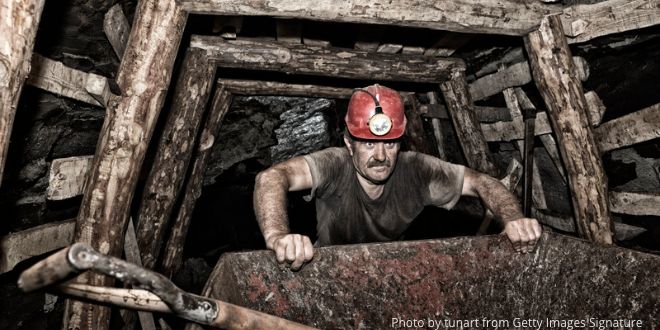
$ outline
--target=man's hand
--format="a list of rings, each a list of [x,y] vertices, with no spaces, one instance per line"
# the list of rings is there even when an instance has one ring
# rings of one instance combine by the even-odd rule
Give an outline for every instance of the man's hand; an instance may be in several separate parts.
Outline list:
[[[268,249],[273,250],[276,254],[277,261],[280,263],[286,262],[290,263],[290,268],[293,270],[299,270],[303,264],[310,261],[313,257],[313,247],[309,237],[297,234],[276,234],[268,238],[266,244]]]
[[[512,243],[515,250],[522,253],[527,253],[532,251],[541,235],[542,231],[541,227],[536,219],[528,218],[521,218],[521,219],[510,221],[505,225],[503,233],[505,233]]]

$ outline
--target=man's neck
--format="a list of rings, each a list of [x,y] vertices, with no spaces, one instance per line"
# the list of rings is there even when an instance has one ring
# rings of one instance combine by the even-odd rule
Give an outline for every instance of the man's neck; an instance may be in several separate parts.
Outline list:
[[[372,182],[368,180],[358,173],[356,173],[359,183],[362,188],[367,195],[373,200],[379,198],[382,194],[384,190],[384,184],[377,184]]]

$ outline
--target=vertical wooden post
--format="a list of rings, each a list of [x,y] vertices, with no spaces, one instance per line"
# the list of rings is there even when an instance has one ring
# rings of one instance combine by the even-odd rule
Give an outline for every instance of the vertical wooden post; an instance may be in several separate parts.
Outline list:
[[[549,16],[543,19],[539,30],[532,32],[525,37],[525,44],[529,57],[535,82],[544,99],[551,124],[558,140],[560,151],[566,167],[578,232],[580,236],[601,243],[612,244],[612,224],[609,211],[607,185],[607,178],[604,172],[600,154],[592,132],[587,113],[587,104],[581,84],[576,74],[576,69],[564,34],[559,16]]]
[[[207,116],[195,156],[194,164],[191,171],[185,190],[183,201],[179,210],[167,243],[161,269],[162,273],[166,276],[171,278],[173,274],[177,272],[181,265],[184,245],[195,204],[201,193],[204,175],[207,165],[208,158],[222,122],[225,115],[229,109],[231,102],[231,93],[227,91],[223,84],[218,84],[211,107]]]
[[[111,97],[107,113],[98,143],[91,171],[87,181],[76,227],[75,241],[88,243],[103,254],[119,256],[123,246],[124,232],[128,222],[129,209],[142,163],[159,113],[163,105],[169,84],[176,55],[187,17],[186,12],[173,0],[143,0],[138,3],[132,31],[116,79],[123,95]],[[109,327],[110,308],[68,300],[65,311],[64,327],[70,329],[105,329]],[[86,273],[79,277],[77,281],[93,285],[111,286],[113,281],[108,277]]]
[[[35,38],[45,0],[0,0],[0,185],[2,181],[9,142],[17,106],[24,82],[30,70],[30,65]]]
[[[481,172],[488,174],[494,177],[498,177],[498,171],[493,161],[493,157],[489,149],[473,110],[473,106],[464,71],[460,70],[455,70],[452,74],[452,79],[440,85],[447,107],[449,113],[469,167]]]
[[[433,131],[436,142],[436,146],[438,153],[439,158],[446,161],[448,158],[446,152],[446,144],[443,132],[442,131],[441,123],[439,118],[431,118],[432,128],[433,126]],[[437,93],[432,91],[427,93],[429,100],[429,104],[438,104]]]
[[[216,65],[209,60],[204,51],[197,48],[189,48],[186,53],[178,80],[175,89],[172,105],[163,134],[158,144],[156,155],[145,185],[140,206],[137,215],[137,237],[144,267],[153,269],[163,244],[164,233],[167,229],[172,210],[183,185],[184,180],[193,151],[201,120],[209,98],[214,81]]]
[[[413,92],[407,97],[409,106],[406,117],[407,119],[406,135],[410,150],[433,155],[433,150],[430,146],[426,138],[418,102]]]

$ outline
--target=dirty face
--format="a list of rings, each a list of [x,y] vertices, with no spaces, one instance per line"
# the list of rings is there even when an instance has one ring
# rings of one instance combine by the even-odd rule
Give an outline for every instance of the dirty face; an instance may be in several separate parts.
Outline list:
[[[352,140],[345,137],[345,142],[353,161],[355,167],[359,175],[366,179],[373,184],[382,184],[390,177],[396,165],[400,144],[399,140]]]

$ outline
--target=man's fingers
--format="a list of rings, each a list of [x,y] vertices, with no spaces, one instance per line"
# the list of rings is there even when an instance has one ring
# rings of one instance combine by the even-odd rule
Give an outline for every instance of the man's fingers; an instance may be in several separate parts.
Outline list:
[[[303,236],[304,254],[304,258],[305,262],[312,260],[313,256],[313,246],[308,236]]]
[[[297,270],[301,267],[305,260],[304,259],[304,249],[302,236],[300,235],[294,234],[296,235],[292,235],[292,239],[293,243],[295,256],[294,260],[292,260],[291,269],[293,270]]]
[[[278,263],[282,263],[285,261],[286,255],[286,244],[283,239],[280,239],[275,242],[275,248],[276,258],[278,262]]]
[[[283,240],[285,241],[286,247],[286,261],[289,262],[293,262],[295,259],[295,246],[293,243],[292,237],[288,235]]]

